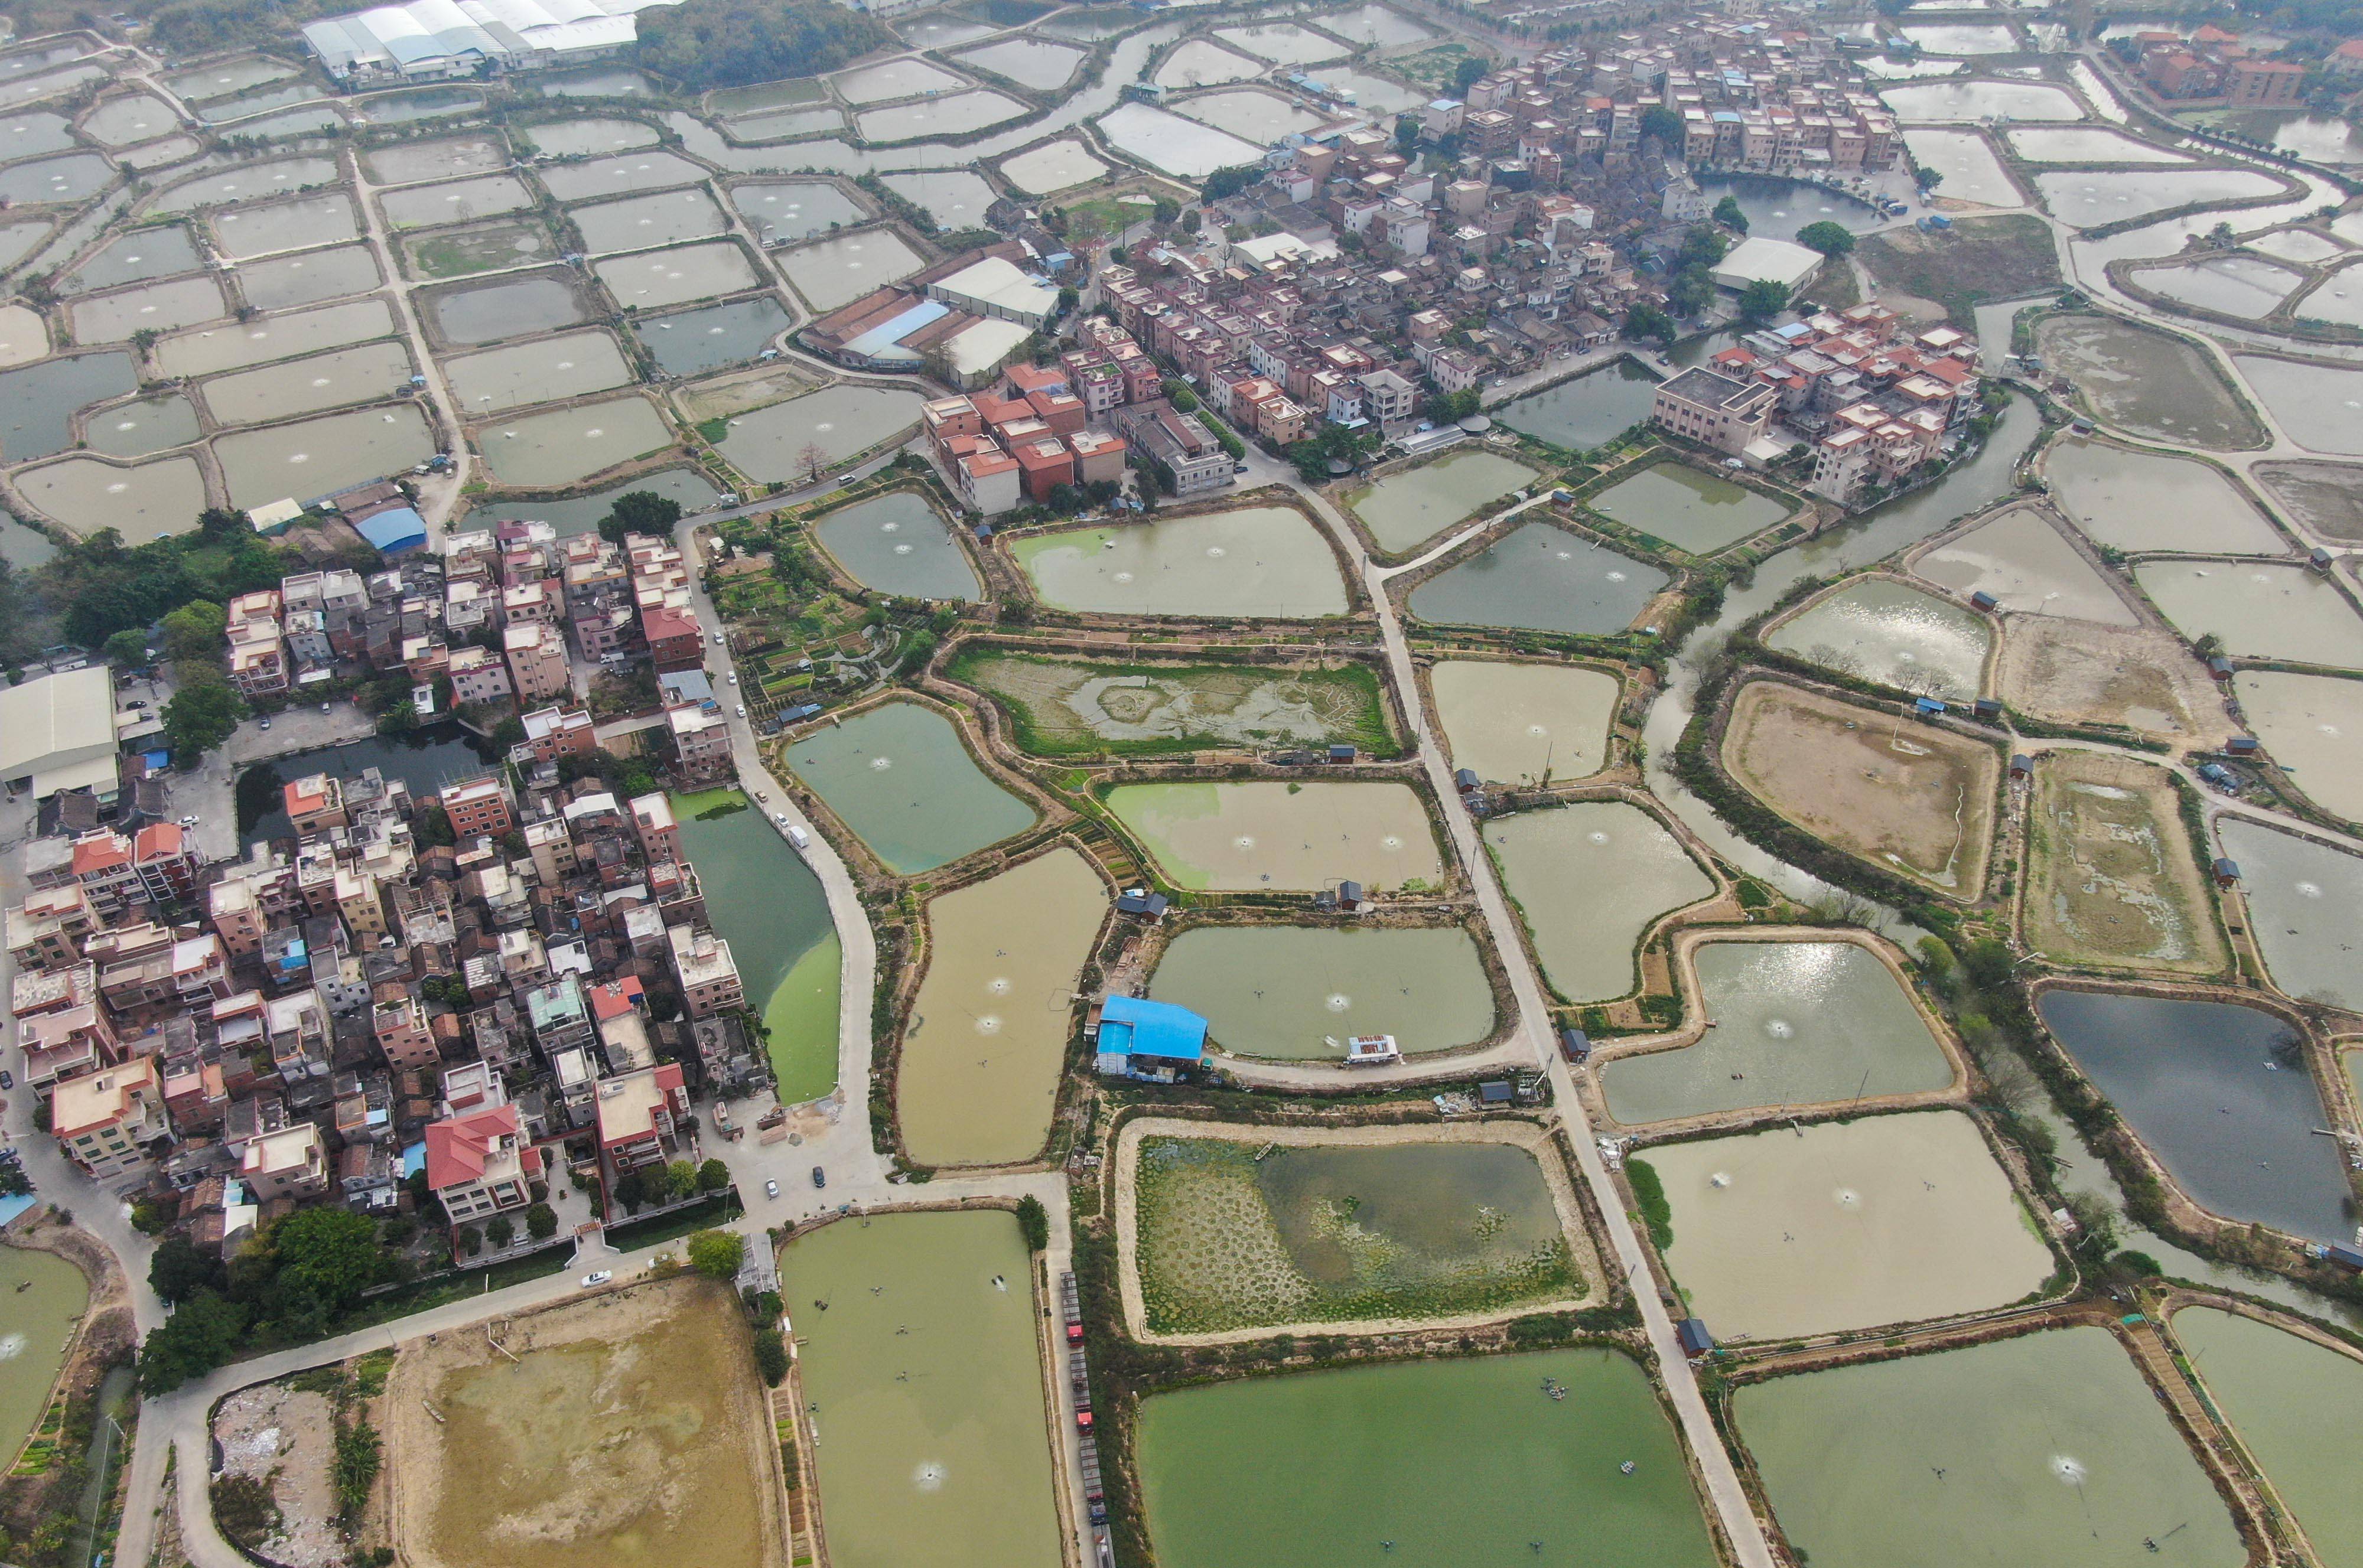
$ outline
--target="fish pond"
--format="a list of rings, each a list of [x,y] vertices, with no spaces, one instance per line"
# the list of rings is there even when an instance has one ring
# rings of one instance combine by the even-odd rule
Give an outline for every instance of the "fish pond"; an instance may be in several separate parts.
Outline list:
[[[1406,1056],[1471,1045],[1490,1036],[1496,1021],[1492,988],[1473,937],[1459,926],[1367,929],[1257,924],[1194,927],[1176,936],[1159,959],[1148,995],[1181,1005],[1207,1019],[1212,1042],[1237,1055],[1291,1061],[1342,1061],[1348,1036],[1390,1033]]]
[[[1429,669],[1429,685],[1455,768],[1471,769],[1486,781],[1514,785],[1578,779],[1596,772],[1605,764],[1608,735],[1623,690],[1618,675],[1594,667],[1451,657],[1438,661]]]
[[[9,1303],[6,1329],[0,1329],[0,1447],[13,1456],[44,1416],[69,1342],[88,1304],[88,1289],[83,1274],[66,1259],[50,1253],[0,1245],[0,1289]]]
[[[914,1162],[926,1165],[1007,1165],[1036,1159],[1049,1134],[1072,1022],[1079,976],[1109,906],[1110,893],[1101,873],[1076,850],[1062,846],[986,879],[938,896],[926,905],[926,967],[904,1029],[893,1089],[903,1145]]]
[[[2363,820],[2363,682],[2331,677],[2256,669],[2239,671],[2233,679],[2245,718],[2279,767],[2294,778],[2301,790],[2318,806],[2349,821]]]
[[[2248,170],[2191,168],[2155,171],[2066,171],[2038,173],[2032,180],[2043,205],[2064,223],[2078,228],[2092,228],[2189,205],[2242,199],[2258,202],[2280,191],[2282,182],[2271,176]]]
[[[1058,609],[1095,613],[1305,619],[1344,614],[1349,607],[1339,568],[1326,538],[1312,521],[1293,508],[1258,505],[1113,527],[1066,529],[1030,535],[1011,542],[1011,555],[1046,604]]]
[[[611,389],[632,382],[636,378],[615,338],[606,330],[592,329],[512,344],[448,359],[444,366],[453,393],[468,414],[481,414]]]
[[[1840,672],[1915,693],[1952,701],[1973,700],[1984,690],[1984,671],[1994,643],[1994,631],[1984,617],[1957,603],[1884,577],[1866,577],[1848,583],[1774,628],[1765,638],[1767,645]]]
[[[1439,881],[1444,871],[1434,832],[1419,796],[1406,784],[1387,781],[1294,783],[1247,780],[1220,782],[1167,782],[1119,785],[1105,797],[1108,809],[1132,830],[1177,887],[1215,890],[1318,890],[1351,879],[1376,892]]]
[[[482,504],[467,514],[469,527],[487,527],[501,522],[533,520],[549,522],[560,537],[592,531],[622,494],[644,491],[680,503],[686,512],[697,512],[714,504],[721,493],[699,470],[677,467],[646,474],[590,493],[563,499],[504,501]]]
[[[1148,1530],[1166,1568],[1337,1568],[1371,1560],[1421,1564],[1539,1563],[1550,1568],[1711,1568],[1717,1561],[1678,1439],[1643,1368],[1615,1350],[1592,1349],[1418,1361],[1243,1380],[1157,1395],[1142,1404],[1135,1445]],[[1317,1455],[1325,1484],[1304,1485],[1304,1464]]]
[[[581,294],[569,278],[546,273],[423,292],[424,314],[445,339],[461,346],[481,345],[581,324],[590,318]]]
[[[2350,1242],[2357,1215],[2338,1147],[2313,1131],[2327,1124],[2323,1099],[2309,1072],[2302,1039],[2283,1019],[2259,1009],[2194,999],[2052,988],[2040,994],[2037,1010],[2051,1035],[2198,1206],[2237,1223],[2259,1221],[2310,1241]]]
[[[1535,469],[1485,450],[1464,450],[1430,463],[1395,472],[1352,498],[1348,504],[1383,551],[1401,552],[1503,499],[1538,477]]]
[[[2306,362],[2259,355],[2235,355],[2233,363],[2291,439],[2313,451],[2343,455],[2363,455],[2363,369]],[[2243,444],[2263,445],[2261,440]]]
[[[0,455],[12,463],[62,452],[73,444],[69,421],[79,408],[135,392],[139,381],[129,354],[113,351],[46,359],[19,370],[0,372]]]
[[[582,234],[586,251],[595,256],[640,249],[706,237],[724,232],[729,225],[720,207],[702,185],[624,198],[571,209],[569,215]]]
[[[241,286],[248,305],[267,312],[296,307],[374,290],[383,281],[372,248],[358,243],[248,263],[240,271]]]
[[[1624,996],[1636,986],[1636,946],[1644,931],[1659,916],[1712,896],[1717,885],[1657,817],[1627,801],[1586,801],[1492,819],[1484,825],[1484,840],[1525,928],[1544,976],[1554,993],[1572,1003],[1592,1003]]]
[[[204,473],[194,457],[180,454],[122,466],[77,454],[20,470],[12,477],[16,491],[30,506],[75,533],[85,536],[104,527],[116,528],[128,546],[189,530],[207,502]]]
[[[2109,317],[2091,315],[2060,315],[2047,317],[2036,326],[2036,349],[2047,368],[2067,377],[2097,418],[2133,436],[2215,449],[2253,448],[2267,444],[2267,433],[2205,352],[2187,340]],[[2269,405],[2275,400],[2259,385]]]
[[[1622,357],[1611,366],[1578,376],[1521,397],[1495,411],[1494,417],[1509,427],[1575,452],[1598,447],[1649,416],[1659,378],[1636,359]]]
[[[1365,665],[1292,668],[1219,663],[1115,664],[969,647],[957,656],[948,673],[995,699],[1009,716],[1017,745],[1039,756],[1149,755],[1237,745],[1352,744],[1370,755],[1391,756],[1399,748],[1386,723],[1377,676]]]
[[[2350,1455],[2342,1443],[2324,1441],[2325,1434],[2346,1430],[2344,1415],[2363,1398],[2363,1360],[2245,1315],[2208,1307],[2189,1307],[2174,1314],[2170,1327],[2214,1404],[2301,1527],[2319,1561],[2331,1568],[2348,1568],[2363,1560],[2363,1495],[2354,1486]]]
[[[769,1031],[765,1042],[782,1104],[807,1101],[828,1094],[838,1084],[841,948],[818,878],[746,796],[737,790],[724,789],[671,797],[682,850],[697,871],[709,921],[727,943],[751,1007]]]
[[[413,369],[406,346],[398,340],[383,340],[206,379],[199,385],[206,409],[224,425],[258,424],[389,396],[406,384]]]
[[[406,469],[433,454],[437,446],[423,412],[412,403],[367,408],[261,429],[239,431],[216,437],[213,445],[233,507],[246,509],[284,498],[320,495]]]
[[[922,398],[911,390],[837,381],[818,390],[730,416],[718,449],[729,463],[756,480],[808,482],[807,447],[819,447],[829,463],[841,462],[909,430],[917,419]]]
[[[811,181],[787,182],[762,181],[734,184],[729,198],[741,215],[768,238],[793,241],[867,220],[868,215],[861,206],[835,185]]]
[[[1902,124],[1970,123],[1999,116],[2033,121],[2078,121],[2086,117],[2083,107],[2066,88],[2045,83],[1981,80],[1920,83],[1885,89],[1880,94]]]
[[[306,310],[257,323],[227,326],[181,334],[160,342],[152,351],[161,370],[171,376],[198,376],[271,361],[391,335],[396,330],[392,309],[383,299],[366,299]]]
[[[622,305],[628,309],[651,310],[755,287],[758,278],[746,250],[735,240],[727,238],[617,257],[594,263],[594,273]]]
[[[793,323],[788,312],[775,296],[769,294],[684,311],[672,315],[635,320],[634,332],[667,375],[692,378],[722,367],[755,359]]]
[[[199,269],[204,263],[186,224],[171,224],[137,230],[114,237],[65,276],[58,291],[66,294],[96,292]]]
[[[997,1211],[888,1213],[838,1221],[796,1238],[780,1253],[781,1290],[794,1326],[799,1378],[816,1439],[812,1458],[828,1518],[829,1558],[841,1568],[1035,1568],[1058,1560],[1062,1526],[1055,1504],[1031,1261],[1014,1215]]]
[[[2287,553],[2287,544],[2221,469],[2196,459],[2136,451],[2107,442],[2070,436],[2053,444],[2043,458],[2043,474],[2060,510],[2096,545],[2129,551],[2278,555]]]
[[[2354,1010],[2363,1009],[2363,973],[2355,957],[2357,936],[2352,911],[2363,907],[2363,860],[2325,845],[2227,815],[2219,821],[2216,833],[2224,854],[2239,865],[2249,922],[2274,985],[2286,995]]]
[[[787,764],[892,872],[906,877],[935,868],[1026,829],[1037,819],[1033,806],[995,781],[971,755],[955,723],[932,708],[898,699],[800,736],[784,753]]]
[[[1405,603],[1412,616],[1429,623],[1603,635],[1626,630],[1670,580],[1664,571],[1545,522],[1527,523],[1413,588]]]
[[[2099,569],[2067,540],[2042,510],[2034,506],[2012,507],[1917,558],[1912,565],[1916,576],[1964,596],[1982,591],[1994,597],[2004,613],[2038,613],[2129,628],[2139,624],[2139,618]]]
[[[187,398],[178,393],[168,393],[117,405],[90,414],[84,425],[85,441],[92,450],[112,456],[132,458],[189,443],[196,438],[200,431],[196,414]]]
[[[1784,1536],[1819,1568],[1959,1568],[1963,1562],[2075,1564],[2088,1568],[2235,1568],[2247,1555],[2223,1502],[2130,1357],[2105,1329],[2085,1326],[1765,1381],[1736,1393],[1732,1413]]]
[[[524,488],[564,486],[625,462],[655,453],[673,443],[673,429],[648,397],[633,394],[531,414],[477,430],[473,436],[494,479],[504,485]]]
[[[820,240],[773,256],[799,294],[817,312],[828,312],[919,270],[922,259],[891,230],[878,227]]]
[[[1704,942],[1692,950],[1697,1013],[1707,1027],[1693,1043],[1673,1049],[1614,1057],[1598,1070],[1611,1115],[1626,1125],[1772,1107],[1798,1108],[1854,1099],[1936,1092],[1954,1082],[1955,1068],[1900,977],[1868,947],[1847,941]]]
[[[982,589],[973,569],[948,524],[921,493],[906,490],[862,502],[826,514],[812,525],[815,540],[847,573],[866,587],[901,597],[944,601],[970,601],[981,596]]]
[[[2191,640],[2213,634],[2228,655],[2363,669],[2363,620],[2342,592],[2321,575],[2295,563],[2192,561],[2149,561],[2135,568],[2136,581],[2175,627]]]
[[[2270,315],[2303,280],[2300,273],[2258,258],[2234,256],[2138,271],[2131,281],[2169,300],[2250,321]]]
[[[1494,1315],[1587,1295],[1583,1268],[1570,1249],[1552,1185],[1533,1151],[1518,1143],[1390,1137],[1382,1142],[1318,1142],[1318,1133],[1272,1137],[1253,1130],[1237,1137],[1145,1135],[1122,1154],[1133,1181],[1133,1262],[1146,1329],[1152,1335],[1195,1335],[1286,1326]]]

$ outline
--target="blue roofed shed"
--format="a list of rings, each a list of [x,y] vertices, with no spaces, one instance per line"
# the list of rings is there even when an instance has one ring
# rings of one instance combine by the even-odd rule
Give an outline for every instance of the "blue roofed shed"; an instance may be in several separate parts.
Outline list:
[[[358,530],[365,540],[383,554],[393,555],[423,547],[427,540],[425,520],[414,508],[394,506],[373,515],[358,524]]]
[[[1096,1066],[1102,1075],[1170,1079],[1175,1069],[1200,1066],[1204,1058],[1207,1022],[1202,1016],[1177,1005],[1122,995],[1110,995],[1104,1003],[1096,1036]]]

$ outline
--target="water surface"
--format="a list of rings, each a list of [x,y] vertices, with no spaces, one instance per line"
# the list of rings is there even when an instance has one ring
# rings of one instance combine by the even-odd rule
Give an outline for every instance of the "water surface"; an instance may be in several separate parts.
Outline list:
[[[1984,689],[1984,670],[1995,639],[1991,625],[1973,611],[1885,577],[1857,579],[1776,628],[1764,638],[1768,646],[1795,654],[1829,668],[1912,692],[1953,701],[1974,700]]]
[[[862,502],[827,514],[812,525],[816,541],[847,572],[864,586],[901,597],[944,601],[969,601],[982,596],[982,586],[947,522],[919,492],[904,491]]]
[[[1484,826],[1484,840],[1528,933],[1544,977],[1558,996],[1575,1003],[1597,1002],[1625,995],[1637,984],[1636,944],[1657,916],[1711,896],[1716,886],[1668,828],[1643,809],[1622,801],[1583,802],[1493,819]]]
[[[1492,995],[1475,942],[1461,927],[1363,929],[1256,925],[1197,927],[1177,935],[1158,963],[1149,995],[1190,1009],[1208,1019],[1211,1040],[1235,1055],[1284,1060],[1342,1061],[1347,1039],[1355,1034],[1392,1034],[1405,1055],[1451,1049],[1485,1039],[1496,1022]]]
[[[9,1303],[5,1327],[0,1327],[0,1447],[12,1455],[42,1419],[70,1337],[88,1304],[88,1289],[83,1275],[74,1265],[53,1253],[0,1245],[0,1292]]]
[[[1405,603],[1412,616],[1431,623],[1602,635],[1625,631],[1670,579],[1665,572],[1545,522],[1530,522],[1418,585]]]
[[[2175,628],[2194,640],[2210,634],[2220,636],[2225,652],[2235,656],[2289,660],[2340,668],[2363,668],[2363,621],[2347,599],[2321,575],[2295,563],[2153,561],[2136,567],[2135,580]]]
[[[2239,671],[2233,681],[2247,722],[2275,762],[2317,806],[2350,821],[2363,820],[2363,682],[2326,676],[2255,669]]]
[[[2224,854],[2239,865],[2249,922],[2274,985],[2289,997],[2363,1010],[2363,969],[2357,968],[2355,911],[2363,908],[2363,859],[2313,841],[2227,815],[2218,821],[2217,834]]]
[[[2286,544],[2247,498],[2217,467],[2191,458],[2136,451],[2109,443],[2070,436],[2055,443],[2043,458],[2043,473],[2061,511],[2098,545],[2131,551],[2278,555],[2287,553]]]
[[[2171,1327],[2210,1396],[2300,1526],[2320,1561],[2332,1568],[2348,1568],[2363,1560],[2363,1493],[2358,1493],[2342,1444],[2324,1441],[2324,1434],[2345,1430],[2345,1416],[2363,1396],[2363,1364],[2354,1357],[2246,1316],[2208,1307],[2190,1307],[2173,1315]]]
[[[1294,783],[1248,781],[1121,784],[1106,796],[1107,808],[1135,833],[1177,887],[1219,890],[1319,890],[1352,879],[1372,892],[1393,890],[1414,881],[1435,882],[1443,872],[1434,833],[1418,796],[1404,783],[1379,781]]]
[[[787,749],[786,761],[800,779],[825,801],[890,871],[905,876],[929,870],[1024,830],[1036,821],[1035,809],[991,778],[971,755],[953,723],[931,708],[898,699],[807,734]]]
[[[1486,450],[1461,450],[1434,462],[1392,474],[1353,500],[1349,505],[1384,552],[1402,552],[1450,525],[1486,509],[1538,477],[1536,469]]]
[[[1306,618],[1341,615],[1348,609],[1344,583],[1326,538],[1304,514],[1287,507],[1252,506],[1115,527],[1090,527],[1029,535],[1012,543],[1011,554],[1047,605],[1064,610],[1100,613]]]
[[[1452,657],[1439,661],[1429,669],[1429,683],[1455,768],[1474,770],[1481,779],[1503,784],[1537,784],[1548,778],[1561,782],[1588,777],[1604,766],[1609,732],[1623,687],[1618,676],[1592,667]]]

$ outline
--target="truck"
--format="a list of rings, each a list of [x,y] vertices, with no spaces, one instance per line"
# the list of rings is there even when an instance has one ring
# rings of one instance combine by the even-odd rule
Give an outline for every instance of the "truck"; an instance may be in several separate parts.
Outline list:
[[[1080,1311],[1079,1293],[1074,1275],[1071,1271],[1062,1274],[1060,1281],[1061,1309],[1067,1342],[1071,1347],[1082,1343],[1083,1332]]]
[[[1079,1441],[1080,1461],[1084,1494],[1091,1521],[1094,1525],[1104,1525],[1107,1516],[1099,1458],[1094,1437],[1085,1433]]]

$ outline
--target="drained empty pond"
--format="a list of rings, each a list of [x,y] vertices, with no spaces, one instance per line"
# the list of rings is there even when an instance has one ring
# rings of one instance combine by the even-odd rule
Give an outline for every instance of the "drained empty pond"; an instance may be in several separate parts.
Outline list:
[[[1435,834],[1418,795],[1408,785],[1392,782],[1321,782],[1304,785],[1248,780],[1119,785],[1107,795],[1107,808],[1134,831],[1177,887],[1222,890],[1318,890],[1350,879],[1371,890],[1393,890],[1414,881],[1433,883],[1443,876]]]
[[[1612,1116],[1628,1125],[1767,1107],[1801,1107],[1941,1090],[1953,1081],[1955,1069],[1897,975],[1865,945],[1837,941],[1725,942],[1705,942],[1693,950],[1698,1010],[1707,1027],[1688,1045],[1615,1057],[1599,1070]]]
[[[2028,946],[2064,964],[2211,975],[2224,967],[2226,955],[2186,827],[2174,778],[2159,767],[2128,757],[2079,750],[2059,750],[2040,757],[2028,817],[2028,870],[2023,921]]]
[[[1756,1460],[1781,1532],[1820,1568],[1958,1568],[1964,1562],[2079,1564],[2083,1568],[2235,1568],[2247,1555],[2219,1496],[2126,1353],[2103,1328],[2079,1327],[1954,1350],[1778,1378],[1741,1389],[1733,1407],[1740,1437]]]
[[[892,701],[800,737],[785,752],[787,764],[891,871],[905,876],[929,870],[1026,829],[1037,819],[1032,806],[994,781],[971,756],[953,723],[933,709],[912,701]]]
[[[1305,618],[1343,614],[1348,607],[1339,568],[1327,542],[1312,521],[1292,508],[1259,506],[1221,511],[1115,528],[1082,528],[1031,535],[1011,544],[1012,557],[1047,604],[1059,609],[1097,613]]]
[[[1383,1142],[1323,1141],[1305,1129],[1270,1138],[1259,1128],[1234,1137],[1145,1134],[1119,1155],[1134,1189],[1132,1280],[1150,1334],[1192,1335],[1280,1326],[1501,1314],[1526,1305],[1580,1298],[1589,1288],[1568,1242],[1551,1185],[1532,1149],[1514,1141],[1387,1139]]]
[[[2310,1241],[2346,1242],[2353,1239],[2354,1205],[2336,1143],[2313,1132],[2328,1121],[2299,1032],[2279,1017],[2259,1009],[2194,999],[2057,988],[2042,993],[2038,1010],[2053,1038],[2117,1110],[2194,1203],[2236,1222],[2261,1221]]]
[[[1394,1560],[1421,1564],[1533,1562],[1558,1568],[1708,1568],[1717,1561],[1678,1440],[1642,1368],[1617,1351],[1581,1350],[1429,1361],[1257,1378],[1159,1395],[1143,1403],[1136,1443],[1148,1531],[1167,1568],[1259,1568]],[[1318,1464],[1322,1484],[1306,1485],[1307,1463]]]
[[[966,1165],[1017,1163],[1036,1157],[1048,1134],[1073,1015],[1077,978],[1110,902],[1105,884],[1093,866],[1072,848],[1061,847],[990,878],[939,896],[926,905],[926,969],[906,1024],[894,1088],[904,1145],[917,1164]]]
[[[1524,524],[1490,546],[1416,586],[1406,601],[1411,615],[1431,623],[1591,635],[1625,631],[1670,579],[1662,570],[1606,548],[1546,522]]]
[[[1690,1307],[1719,1339],[1774,1341],[1797,1335],[1869,1328],[2001,1307],[2039,1288],[2054,1268],[2052,1254],[2028,1224],[2016,1195],[1968,1115],[1937,1110],[1766,1131],[1649,1148],[1640,1155],[1661,1182],[1670,1206],[1672,1241],[1664,1256]]]
[[[1390,1033],[1406,1056],[1472,1044],[1489,1036],[1496,1023],[1492,994],[1475,940],[1461,927],[1362,929],[1258,924],[1191,928],[1174,938],[1157,964],[1149,993],[1156,999],[1176,1003],[1207,1018],[1211,1042],[1237,1055],[1289,1060],[1341,1061],[1349,1036]]]
[[[1384,718],[1379,681],[1368,666],[1298,667],[1221,663],[1122,663],[1048,657],[971,646],[952,659],[947,673],[993,697],[1008,714],[1017,745],[1036,755],[1159,754],[1230,745],[1353,744],[1367,752],[1391,756],[1397,748]]]
[[[1060,1525],[1054,1501],[1030,1261],[1014,1215],[984,1211],[886,1214],[842,1220],[795,1239],[781,1254],[782,1289],[798,1345],[799,1377],[814,1424],[815,1464],[831,1561],[847,1568],[1035,1568],[1058,1559]]]
[[[1495,819],[1485,823],[1484,839],[1527,933],[1545,977],[1553,991],[1570,1003],[1596,1002],[1625,995],[1636,986],[1637,940],[1658,916],[1712,896],[1716,884],[1656,816],[1624,801],[1581,802]]]

